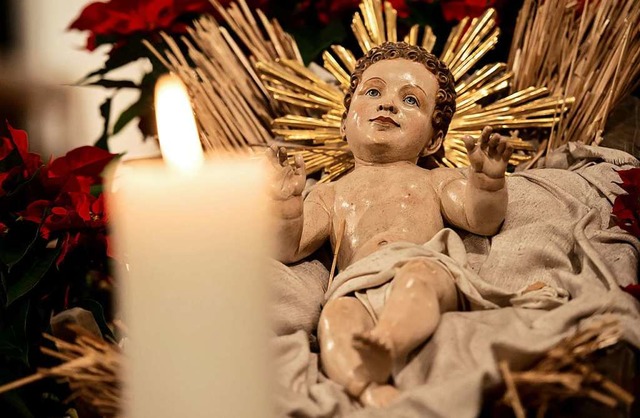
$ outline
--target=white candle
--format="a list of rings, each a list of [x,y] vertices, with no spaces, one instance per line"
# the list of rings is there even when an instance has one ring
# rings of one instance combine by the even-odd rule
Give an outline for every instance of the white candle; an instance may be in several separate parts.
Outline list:
[[[265,174],[256,162],[222,159],[203,162],[192,151],[189,157],[192,165],[178,162],[170,166],[160,163],[133,164],[118,177],[118,190],[109,197],[115,248],[128,268],[119,275],[120,305],[131,336],[125,351],[128,361],[125,371],[125,417],[134,418],[264,417],[270,415],[266,342],[268,330],[266,315],[264,262],[270,251],[268,221],[265,209],[269,202],[264,191]],[[174,133],[168,134],[159,121],[161,144],[165,157],[178,155],[177,150],[167,153],[166,140],[198,141],[197,133],[184,136],[188,129],[177,125],[188,122],[191,110],[174,106],[170,114],[161,118],[174,120],[176,125],[168,124]],[[164,109],[163,96],[160,92],[160,109]],[[173,98],[171,104],[176,105],[182,101]]]

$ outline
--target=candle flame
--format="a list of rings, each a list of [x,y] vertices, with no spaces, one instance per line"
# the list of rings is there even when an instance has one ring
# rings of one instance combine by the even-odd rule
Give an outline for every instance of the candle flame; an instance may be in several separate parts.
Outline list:
[[[179,78],[174,75],[169,74],[161,77],[156,84],[155,93],[155,101],[156,117],[160,146],[163,157],[168,165],[182,172],[193,172],[203,164],[204,158],[199,136],[189,98],[186,88]]]

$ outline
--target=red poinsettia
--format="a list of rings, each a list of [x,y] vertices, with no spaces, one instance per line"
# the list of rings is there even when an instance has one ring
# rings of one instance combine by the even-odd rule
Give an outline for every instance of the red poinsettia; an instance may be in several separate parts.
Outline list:
[[[631,284],[633,285],[628,285],[624,287],[622,287],[622,290],[628,293],[633,296],[633,297],[639,301],[640,301],[640,285],[636,284]]]
[[[32,202],[25,211],[21,213],[23,220],[40,224],[40,235],[46,240],[59,239],[61,251],[56,261],[56,265],[60,265],[69,253],[79,245],[91,240],[96,242],[104,247],[108,247],[105,228],[107,220],[105,212],[103,194],[96,198],[92,194],[73,192],[69,193],[63,193],[53,202],[42,200]]]
[[[0,356],[4,367],[15,361],[20,365],[10,373],[26,373],[29,367],[41,366],[37,357],[30,356],[41,344],[40,338],[51,317],[62,310],[79,306],[102,314],[94,316],[103,329],[106,325],[103,315],[110,320],[111,291],[110,268],[105,211],[101,185],[101,175],[105,165],[116,156],[95,147],[82,147],[44,165],[38,154],[29,152],[29,141],[26,133],[0,121],[0,273],[2,285],[0,289]],[[27,334],[14,330],[33,330]]]
[[[42,180],[45,187],[49,190],[71,192],[77,191],[87,193],[89,193],[91,186],[101,182],[101,174],[109,162],[111,162],[116,155],[95,146],[84,146],[75,149],[69,152],[64,156],[51,161],[42,171]]]
[[[326,25],[333,19],[339,18],[347,13],[353,13],[357,11],[361,0],[321,0],[317,1],[311,0],[303,0],[297,6],[297,10],[304,13],[310,9],[317,15],[318,19],[321,23]],[[399,17],[406,18],[409,14],[409,9],[406,3],[406,0],[390,0],[390,2],[397,12]]]
[[[0,171],[0,197],[15,189],[20,184],[34,175],[42,165],[42,161],[39,155],[29,152],[29,147],[26,131],[15,129],[6,123],[8,135],[0,138],[0,163],[7,166],[3,171]]]
[[[640,168],[631,168],[633,169],[617,171],[622,181],[618,183],[626,193],[617,196],[614,202],[612,213],[618,226],[637,237],[640,238]],[[636,284],[632,284],[622,288],[622,290],[630,294],[640,302],[640,285]]]
[[[97,37],[126,36],[137,34],[145,34],[161,30],[180,33],[185,31],[186,25],[179,18],[189,14],[213,13],[214,7],[208,0],[110,0],[106,2],[94,2],[85,7],[80,14],[70,25],[68,29],[77,29],[83,31],[91,31],[87,43],[87,49],[92,50],[97,46]]]
[[[31,244],[33,236],[30,231],[37,231],[45,244],[51,245],[55,244],[61,250],[55,264],[59,266],[68,254],[79,245],[96,249],[103,254],[107,250],[106,227],[106,217],[103,197],[101,192],[102,174],[107,164],[117,156],[97,147],[87,146],[74,149],[62,157],[52,160],[44,165],[39,155],[29,152],[28,138],[25,131],[15,129],[6,123],[0,136],[0,239],[9,239],[4,245],[24,245],[28,248],[36,248]],[[38,228],[23,228],[28,224],[36,224]],[[21,233],[27,234],[23,239]]]
[[[612,212],[619,227],[640,238],[640,168],[633,168],[633,169],[617,171],[622,181],[619,185],[626,193],[616,197],[613,207]]]
[[[441,5],[444,18],[447,22],[459,21],[467,16],[474,17],[480,16],[485,10],[492,7],[499,8],[503,0],[442,0]]]
[[[61,264],[67,254],[81,242],[85,233],[90,233],[96,236],[95,232],[105,230],[106,222],[103,197],[101,193],[97,197],[92,194],[92,186],[100,185],[102,181],[101,174],[107,165],[116,155],[96,147],[86,146],[72,150],[63,157],[53,160],[43,169],[40,178],[46,196],[52,196],[52,199],[40,199],[32,201],[21,214],[23,220],[37,223],[40,227],[40,234],[46,240],[61,239],[61,253],[56,263]],[[100,240],[104,240],[104,234],[98,234]]]
[[[23,219],[41,224],[40,229],[41,236],[46,239],[50,239],[53,233],[60,231],[64,231],[73,229],[94,228],[103,228],[106,223],[104,208],[104,203],[102,194],[98,197],[82,192],[62,192],[54,201],[38,200],[31,203],[21,214]]]

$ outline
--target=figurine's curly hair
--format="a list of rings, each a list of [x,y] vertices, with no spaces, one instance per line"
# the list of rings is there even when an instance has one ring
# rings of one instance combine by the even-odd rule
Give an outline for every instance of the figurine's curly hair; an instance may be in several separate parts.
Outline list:
[[[432,123],[434,131],[434,138],[444,138],[456,108],[456,95],[454,79],[446,64],[422,47],[413,45],[403,42],[386,42],[369,50],[366,55],[357,61],[355,69],[350,78],[350,85],[344,99],[345,112],[343,113],[342,120],[346,118],[354,92],[361,81],[362,75],[366,69],[378,61],[402,58],[423,64],[429,71],[435,75],[439,87],[436,96],[435,106],[432,118]]]

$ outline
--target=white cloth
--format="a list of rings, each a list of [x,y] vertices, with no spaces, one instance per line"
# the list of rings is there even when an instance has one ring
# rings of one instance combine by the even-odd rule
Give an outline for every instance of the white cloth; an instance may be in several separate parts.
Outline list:
[[[482,404],[483,391],[499,383],[498,361],[506,359],[515,370],[583,326],[604,316],[613,316],[621,322],[624,340],[640,348],[640,304],[618,286],[637,282],[640,242],[612,224],[610,216],[613,199],[622,191],[614,182],[619,181],[614,164],[581,160],[577,170],[535,169],[508,178],[509,204],[506,219],[501,231],[493,238],[463,235],[468,266],[478,275],[470,282],[483,300],[507,308],[445,313],[434,335],[395,377],[395,383],[403,392],[398,401],[384,409],[363,409],[349,398],[340,386],[328,380],[319,370],[318,355],[311,350],[309,333],[301,330],[273,339],[278,375],[276,402],[278,416],[317,417],[476,417]],[[319,306],[325,298],[323,287],[314,285],[298,293],[291,293],[285,297],[308,299],[303,305]],[[366,273],[366,266],[355,263],[352,270]],[[336,278],[337,289],[349,280]],[[374,276],[383,269],[378,266],[369,272]],[[280,282],[280,290],[290,288]]]
[[[503,306],[535,307],[541,309],[557,307],[569,299],[566,290],[545,285],[540,289],[527,293],[525,287],[514,292],[507,292],[485,281],[469,268],[464,243],[455,231],[445,228],[439,232],[429,241],[422,245],[406,242],[398,242],[390,244],[348,267],[336,277],[325,296],[326,301],[353,294],[361,301],[374,320],[379,316],[391,291],[396,271],[409,261],[421,259],[430,260],[439,264],[449,273],[458,290],[466,300],[465,306],[469,306],[474,310],[496,308]]]

